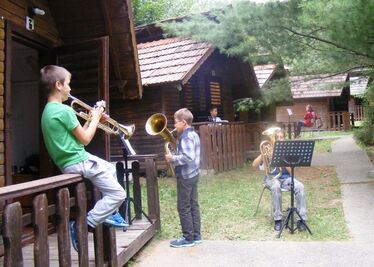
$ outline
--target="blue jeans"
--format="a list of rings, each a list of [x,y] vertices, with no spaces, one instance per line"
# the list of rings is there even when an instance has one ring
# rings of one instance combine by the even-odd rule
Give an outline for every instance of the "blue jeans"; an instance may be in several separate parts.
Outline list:
[[[298,120],[296,129],[295,133],[295,137],[299,136],[301,132],[301,127],[305,126],[305,125],[304,121],[299,121]]]

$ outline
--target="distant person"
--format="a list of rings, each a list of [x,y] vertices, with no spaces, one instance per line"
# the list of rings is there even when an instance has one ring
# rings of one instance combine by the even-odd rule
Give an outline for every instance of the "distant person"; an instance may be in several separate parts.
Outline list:
[[[46,91],[48,101],[44,108],[41,120],[41,126],[45,145],[50,155],[54,162],[64,174],[69,174],[76,173],[89,180],[99,189],[103,196],[87,214],[87,225],[94,229],[98,224],[105,223],[117,227],[127,227],[128,224],[117,211],[120,206],[126,198],[126,192],[118,182],[116,178],[116,168],[110,163],[85,151],[85,146],[89,144],[95,135],[99,122],[106,117],[103,107],[96,107],[90,111],[90,120],[86,122],[84,126],[81,126],[76,115],[71,107],[61,103],[68,99],[71,90],[70,85],[71,77],[71,73],[64,68],[54,65],[48,65],[41,69],[40,74],[41,83]],[[76,221],[70,221],[69,226],[73,248],[78,252],[78,244],[76,230]]]
[[[312,127],[317,119],[317,116],[313,109],[312,105],[308,104],[307,106],[306,104],[306,112],[304,116],[304,120],[301,120],[297,122],[297,125],[295,133],[295,138],[300,137],[301,129],[301,127]]]
[[[280,231],[282,226],[282,189],[291,190],[291,180],[292,180],[290,167],[282,167],[281,169],[282,175],[278,178],[274,178],[270,179],[267,175],[264,179],[264,182],[267,188],[271,189],[272,201],[272,207],[274,219],[274,231]],[[302,219],[305,221],[307,220],[307,213],[306,202],[305,198],[304,185],[298,180],[294,179],[294,189],[297,206],[298,211]],[[263,157],[261,153],[253,162],[252,165],[254,167],[258,167],[263,164]],[[284,141],[284,132],[285,131],[281,130],[276,133],[276,141]],[[300,231],[305,231],[306,227],[304,223],[299,219],[297,222],[297,229]],[[278,168],[270,174],[275,177],[279,172]]]
[[[175,167],[175,171],[177,179],[177,208],[183,235],[179,239],[170,241],[170,246],[175,248],[190,247],[202,242],[201,235],[201,225],[200,212],[198,200],[198,192],[197,188],[200,174],[200,139],[198,135],[191,126],[193,119],[192,113],[187,108],[183,108],[175,112],[174,117],[174,124],[179,136],[177,149],[177,153],[173,155],[169,153],[165,155],[165,158],[168,163],[172,163]]]
[[[214,106],[213,105],[210,109],[210,116],[208,116],[208,121],[211,122],[215,123],[222,122],[221,118],[219,117],[218,116],[218,107]]]

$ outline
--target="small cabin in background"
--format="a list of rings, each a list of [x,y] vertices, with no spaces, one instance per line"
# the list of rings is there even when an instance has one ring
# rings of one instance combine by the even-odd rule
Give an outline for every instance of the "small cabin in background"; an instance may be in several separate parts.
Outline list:
[[[296,122],[303,119],[306,111],[305,108],[307,104],[311,104],[314,110],[322,120],[323,124],[322,129],[338,130],[349,129],[350,125],[349,120],[349,109],[350,91],[348,74],[333,75],[327,74],[300,76],[289,76],[294,105],[285,106],[277,106],[276,111],[276,122]],[[293,115],[289,117],[288,115],[287,108],[292,110]]]
[[[358,72],[351,72],[350,75],[350,90],[351,96],[349,102],[349,110],[351,117],[354,121],[359,121],[364,120],[365,116],[364,110],[362,102],[363,98],[363,96],[370,82],[370,78],[366,76],[364,76]]]
[[[267,87],[270,83],[277,80],[282,78],[286,78],[288,74],[285,68],[279,65],[275,64],[266,64],[262,65],[258,65],[254,66],[254,70],[261,90],[271,90],[271,86]],[[257,119],[260,121],[272,122],[276,121],[276,107],[278,103],[272,103],[272,104],[262,109],[260,114],[254,114],[248,116],[253,119],[257,115]],[[255,112],[250,112],[253,113]]]
[[[180,108],[187,107],[193,112],[195,122],[206,122],[209,115],[209,108],[213,105],[218,106],[219,116],[223,119],[232,122],[238,119],[233,108],[233,103],[235,99],[252,96],[258,92],[258,83],[251,65],[242,61],[238,58],[230,58],[222,54],[211,44],[204,42],[199,42],[186,38],[163,38],[162,29],[152,24],[136,28],[137,44],[142,81],[143,91],[142,99],[134,100],[127,100],[119,107],[115,102],[111,102],[112,107],[115,106],[116,115],[123,115],[136,125],[136,133],[130,141],[137,153],[154,153],[159,154],[160,161],[163,165],[164,143],[161,137],[148,135],[145,130],[145,123],[150,116],[155,113],[162,113],[166,115],[168,120],[168,129],[172,130],[174,126],[173,113]],[[114,159],[121,155],[121,147],[112,142],[112,158]]]

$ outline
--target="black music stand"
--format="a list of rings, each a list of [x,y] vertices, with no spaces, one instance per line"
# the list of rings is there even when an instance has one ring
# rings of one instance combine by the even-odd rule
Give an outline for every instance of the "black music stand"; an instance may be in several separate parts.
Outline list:
[[[148,220],[152,225],[153,223],[149,217],[134,201],[134,200],[130,195],[130,189],[129,174],[133,171],[128,166],[128,155],[136,155],[136,153],[127,139],[125,139],[124,135],[120,135],[120,139],[123,145],[123,158],[124,164],[120,161],[116,163],[117,179],[120,184],[126,191],[126,196],[125,200],[119,208],[119,212],[123,218],[125,218],[130,226],[135,218],[132,218],[131,213],[131,208],[130,203],[132,203],[135,209],[140,211]],[[128,229],[124,228],[123,230],[125,231]],[[124,183],[125,180],[125,185]]]
[[[294,226],[294,213],[295,211],[301,221],[306,227],[309,233],[312,234],[311,230],[306,223],[301,217],[298,211],[294,206],[294,168],[297,167],[310,166],[312,158],[314,146],[314,141],[276,141],[275,143],[271,165],[273,167],[291,167],[291,205],[288,209],[288,212],[286,218],[278,235],[278,239],[280,237],[283,230],[286,226],[290,231],[292,235],[296,229]],[[291,222],[289,226],[289,221]]]

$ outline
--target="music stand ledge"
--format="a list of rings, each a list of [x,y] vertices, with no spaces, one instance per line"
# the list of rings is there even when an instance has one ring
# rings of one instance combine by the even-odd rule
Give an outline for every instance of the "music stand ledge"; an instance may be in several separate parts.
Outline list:
[[[313,234],[307,224],[300,215],[298,211],[294,206],[294,168],[297,167],[310,166],[312,158],[314,147],[314,141],[305,140],[301,141],[276,141],[275,143],[271,165],[273,167],[291,167],[291,205],[288,209],[288,212],[285,220],[278,235],[279,239],[285,227],[289,229],[292,235],[296,229],[294,226],[294,213],[295,211],[300,220],[306,227],[309,233]]]

